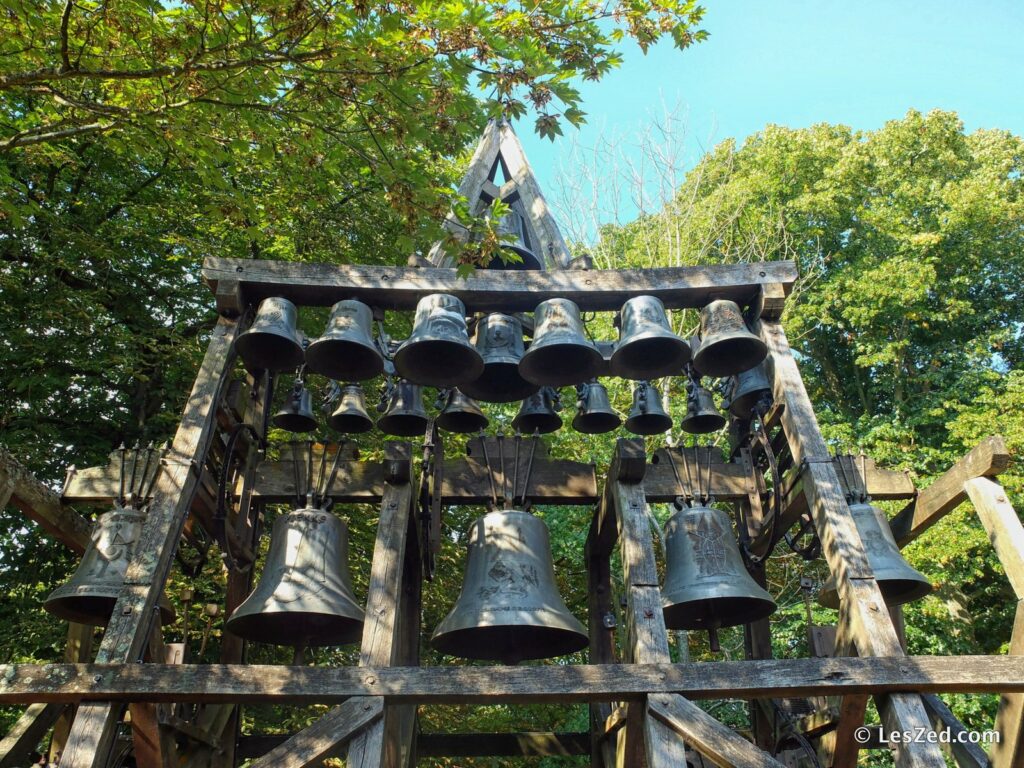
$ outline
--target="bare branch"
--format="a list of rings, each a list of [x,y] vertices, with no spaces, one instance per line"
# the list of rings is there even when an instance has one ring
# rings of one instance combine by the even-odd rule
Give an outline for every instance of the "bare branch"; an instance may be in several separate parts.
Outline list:
[[[9,139],[0,141],[0,152],[5,152],[15,148],[56,141],[77,136],[106,132],[120,124],[117,120],[112,122],[99,122],[82,125],[60,130],[41,133],[19,134]]]

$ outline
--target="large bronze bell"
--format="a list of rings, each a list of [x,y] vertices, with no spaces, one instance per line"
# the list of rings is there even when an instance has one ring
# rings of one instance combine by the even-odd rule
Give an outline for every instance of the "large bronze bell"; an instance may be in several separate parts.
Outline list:
[[[522,324],[516,316],[494,313],[481,318],[477,324],[474,340],[476,348],[484,361],[483,372],[474,381],[461,385],[460,389],[469,396],[485,402],[511,402],[524,399],[537,392],[539,386],[523,379],[519,372],[518,365],[524,353]]]
[[[672,331],[668,316],[661,300],[653,296],[638,296],[628,300],[622,308],[619,339],[611,358],[611,370],[614,375],[632,380],[643,380],[678,374],[690,359],[691,352],[690,343]]]
[[[700,345],[693,357],[693,365],[702,375],[714,377],[729,376],[748,370],[764,360],[767,354],[767,345],[748,329],[739,306],[733,301],[716,299],[702,308],[700,316]]]
[[[726,420],[716,406],[712,392],[698,383],[687,382],[687,412],[680,424],[682,430],[691,434],[706,434],[720,430],[726,424]]]
[[[496,256],[487,264],[486,269],[509,270],[539,270],[543,267],[529,246],[525,219],[516,209],[510,209],[508,213],[498,221],[495,230],[500,235],[507,235],[513,237],[512,242],[503,242],[500,248],[513,252],[521,258],[521,262],[507,262],[502,260],[500,256]]]
[[[526,512],[508,510],[491,512],[475,520],[469,533],[467,562],[461,593],[454,607],[433,633],[431,643],[442,653],[465,658],[500,661],[511,664],[528,659],[549,658],[580,650],[588,645],[587,631],[569,611],[557,590],[547,528],[543,521]]]
[[[760,363],[747,371],[737,374],[730,379],[728,391],[726,397],[729,411],[738,418],[750,418],[758,405],[762,403],[770,405],[772,398],[772,388],[764,368],[764,364]]]
[[[404,380],[399,380],[391,387],[388,404],[383,416],[378,419],[377,426],[384,434],[408,437],[424,435],[428,421],[428,417],[424,407],[421,387]]]
[[[313,412],[311,393],[302,381],[297,379],[282,409],[276,413],[273,419],[273,425],[290,432],[299,433],[314,431],[317,427],[317,421]]]
[[[146,514],[130,507],[112,509],[100,516],[93,527],[89,542],[77,569],[69,581],[52,592],[43,604],[46,610],[63,619],[84,625],[104,625],[108,622],[119,594],[136,544],[139,539]],[[175,612],[165,597],[161,596],[159,603],[162,622],[165,626],[175,620]]]
[[[346,522],[323,509],[304,508],[279,516],[272,527],[270,547],[259,583],[251,594],[234,612],[225,624],[226,629],[237,636],[256,642],[301,647],[347,644],[361,639],[364,612],[353,594],[348,565],[348,536]]]
[[[866,554],[885,602],[890,606],[896,606],[919,599],[933,591],[929,580],[906,562],[899,550],[884,512],[870,503],[851,503],[848,508],[863,542]],[[839,597],[834,577],[830,577],[823,587],[818,598],[821,605],[831,608],[839,608]]]
[[[562,418],[557,414],[558,396],[556,391],[548,387],[544,387],[524,400],[518,413],[512,423],[513,428],[527,435],[535,433],[546,434],[557,431],[562,425]]]
[[[362,387],[357,384],[347,384],[341,388],[341,393],[337,407],[327,420],[328,425],[333,429],[344,434],[351,434],[364,433],[372,430],[374,423],[366,410],[364,393]]]
[[[570,300],[555,298],[543,302],[537,306],[534,316],[535,326],[533,340],[519,364],[519,371],[523,378],[535,384],[557,387],[573,385],[587,381],[597,376],[604,363],[603,357],[595,344],[586,338],[578,306]]]
[[[419,384],[440,387],[451,387],[474,381],[483,371],[483,359],[475,347],[469,342],[463,302],[454,296],[446,294],[431,294],[420,300],[415,313],[413,332],[395,353],[394,366],[401,376]]]
[[[294,370],[302,364],[304,357],[302,338],[297,328],[298,311],[291,301],[278,297],[271,297],[261,301],[252,325],[236,339],[236,349],[248,369],[277,371]]]
[[[594,434],[607,433],[617,428],[621,423],[621,417],[611,406],[606,386],[594,380],[577,387],[577,413],[572,422],[573,429],[581,433]]]
[[[775,611],[776,605],[769,594],[755,582],[746,570],[727,515],[723,512],[706,506],[685,507],[672,515],[665,525],[666,573],[662,592],[666,627],[675,630],[696,629],[714,631],[719,628],[748,623],[766,617]]]
[[[379,375],[384,370],[384,359],[372,339],[372,311],[368,305],[356,300],[345,300],[334,303],[324,334],[311,343],[305,354],[306,365],[309,369],[333,379],[344,381],[361,381]]]
[[[639,381],[634,385],[632,406],[624,427],[633,434],[648,435],[663,433],[671,429],[672,419],[664,410],[658,391],[649,382]]]
[[[449,432],[462,433],[475,433],[487,427],[489,420],[476,402],[456,388],[449,391],[444,407],[436,420],[438,427]]]

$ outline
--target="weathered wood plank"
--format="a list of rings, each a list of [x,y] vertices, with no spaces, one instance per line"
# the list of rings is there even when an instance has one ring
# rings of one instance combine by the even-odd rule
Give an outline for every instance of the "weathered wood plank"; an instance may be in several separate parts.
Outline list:
[[[419,733],[417,743],[418,757],[528,756],[537,757],[584,755],[589,753],[589,734],[573,732],[515,732],[511,733]]]
[[[47,732],[54,724],[64,709],[65,705],[52,703],[48,704],[39,703],[30,705],[4,738],[0,742],[0,768],[12,768],[27,765],[32,761],[31,755]]]
[[[616,662],[614,646],[616,622],[609,549],[595,547],[594,533],[598,512],[596,513],[585,548],[584,554],[588,576],[588,614],[589,660],[591,664],[611,664]],[[605,724],[613,709],[607,702],[590,704],[590,730],[589,734],[591,763],[591,768],[614,768],[614,750],[606,736]]]
[[[965,482],[965,489],[985,529],[989,539],[997,554],[1012,587],[1019,600],[1024,598],[1024,529],[1005,491],[1000,484],[986,477],[979,477]]]
[[[340,747],[362,729],[379,718],[383,712],[383,699],[379,697],[361,697],[343,703],[333,709],[310,726],[290,738],[250,764],[250,768],[279,768],[284,765],[293,768],[306,768],[321,764],[323,760],[334,755]]]
[[[575,301],[583,311],[618,310],[627,299],[638,294],[659,296],[669,309],[702,307],[711,297],[731,299],[746,304],[757,300],[762,284],[778,283],[790,292],[798,274],[793,261],[693,266],[647,269],[527,271],[505,270],[481,270],[461,279],[453,268],[423,268],[328,264],[207,257],[202,270],[203,278],[215,293],[220,280],[236,280],[247,302],[257,302],[272,295],[287,298],[299,305],[328,306],[341,299],[354,298],[385,309],[411,310],[423,296],[440,292],[452,294],[464,301],[468,312],[531,311],[545,299],[561,297]]]
[[[919,493],[913,504],[907,506],[891,520],[891,528],[898,543],[901,547],[914,540],[935,523],[966,500],[967,494],[964,485],[971,478],[997,476],[1009,466],[1010,456],[1002,437],[997,435],[986,438],[931,484]]]
[[[959,736],[968,732],[966,728],[939,697],[933,694],[928,694],[922,697],[924,704],[936,732],[948,729],[952,736],[951,743],[946,746],[959,768],[991,768],[992,763],[984,749],[978,744],[970,743],[965,736]],[[959,738],[964,738],[963,743],[958,742]],[[1006,765],[1021,765],[1019,762]],[[1000,733],[1005,736],[1005,731]]]
[[[994,726],[1001,734],[1000,742],[992,746],[992,761],[996,768],[1016,768],[1024,763],[1024,694],[1018,693],[1002,694]],[[1024,657],[1024,601],[1018,601],[1009,650],[1009,655]]]

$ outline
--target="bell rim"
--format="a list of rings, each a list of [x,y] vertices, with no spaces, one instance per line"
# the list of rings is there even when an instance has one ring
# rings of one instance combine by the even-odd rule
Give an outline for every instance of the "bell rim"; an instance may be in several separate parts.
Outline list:
[[[610,361],[611,371],[614,376],[635,381],[660,378],[678,374],[691,359],[692,351],[689,341],[665,329],[653,329],[630,336],[626,346],[616,346],[612,353]],[[664,357],[667,353],[661,350],[654,352],[634,349],[637,344],[650,341],[665,342],[667,347],[675,349],[675,354],[667,361],[663,361],[660,365],[644,368],[633,359],[633,355],[658,359]],[[629,373],[630,368],[636,373]]]
[[[235,350],[247,366],[253,369],[277,372],[293,370],[302,365],[304,358],[303,348],[297,339],[289,340],[279,334],[250,329],[239,336],[235,343]]]
[[[438,416],[435,422],[442,430],[458,434],[467,434],[477,432],[486,428],[489,424],[489,420],[485,415],[481,416],[474,414],[461,414],[455,415],[449,414],[447,419],[444,413]],[[463,421],[467,422],[473,422],[473,424],[467,428],[455,428],[451,425],[454,419],[455,422]]]
[[[427,336],[405,341],[395,354],[393,362],[398,375],[415,384],[445,388],[458,387],[465,383],[476,379],[483,372],[484,364],[481,355],[469,342],[457,342],[450,339]],[[422,352],[421,346],[428,343],[435,349],[431,349],[425,367],[422,360],[411,360],[409,355]],[[417,371],[416,362],[421,364]]]
[[[67,621],[90,626],[107,626],[118,598],[99,595],[83,595],[67,590],[67,594],[60,594],[69,585],[65,584],[54,590],[43,603],[43,608],[54,616]],[[167,626],[176,621],[177,615],[165,596],[161,595],[158,603],[162,625]],[[97,611],[75,610],[73,603],[84,603],[97,606]]]
[[[616,414],[600,413],[602,414],[587,414],[580,416],[574,418],[571,425],[574,430],[583,434],[603,434],[616,430],[622,423],[622,419]],[[585,423],[583,420],[589,420],[601,426],[597,427],[584,429],[579,425]]]
[[[367,417],[352,416],[346,415],[342,417],[334,417],[333,415],[327,418],[327,425],[332,429],[343,434],[362,434],[373,430],[374,426],[373,420]],[[348,419],[361,425],[360,429],[338,427],[336,423],[343,418]]]
[[[352,339],[332,338],[325,335],[313,341],[305,352],[305,363],[311,371],[338,381],[362,381],[376,377],[384,371],[384,358],[375,347]],[[346,365],[334,365],[332,361],[344,358]]]
[[[316,647],[353,644],[361,639],[365,618],[346,617],[333,613],[264,610],[240,616],[236,619],[234,615],[225,622],[225,630],[248,641],[280,646],[293,646],[300,642],[303,646]],[[312,634],[304,635],[298,629],[301,621],[309,621],[310,617],[324,624]],[[281,641],[282,636],[293,638],[293,642]],[[352,601],[353,606],[362,613],[362,608]]]
[[[518,365],[519,374],[523,379],[539,386],[563,387],[582,383],[598,376],[604,364],[604,359],[599,350],[590,343],[554,341],[540,346],[529,346]],[[546,358],[554,358],[559,365],[572,372],[564,375],[554,375],[549,363],[544,362]]]
[[[272,422],[274,426],[292,433],[305,433],[315,431],[318,427],[318,422],[314,419],[306,417],[289,414],[284,415],[280,414],[276,414]],[[306,424],[312,423],[311,427],[303,429],[294,427],[286,426],[287,423],[292,423],[293,420],[295,424],[301,423]]]
[[[501,248],[512,251],[522,257],[522,262],[504,262],[497,253],[483,269],[497,271],[538,271],[543,270],[543,265],[536,255],[531,251],[508,244],[501,245]]]
[[[671,417],[667,415],[663,416],[659,415],[644,414],[639,416],[627,418],[623,425],[626,430],[634,434],[643,435],[654,435],[669,431],[672,427],[673,421]],[[665,428],[646,431],[637,430],[635,420],[644,419],[656,420],[660,423],[665,423]]]
[[[706,415],[708,416],[697,416],[689,418],[684,418],[680,423],[680,428],[689,434],[709,434],[717,431],[721,429],[727,424],[727,420],[720,415],[716,416]],[[694,428],[693,421],[702,424],[706,422],[714,422],[717,426],[706,428]]]
[[[544,421],[544,428],[536,425],[530,429],[524,428],[523,421],[518,416],[512,420],[512,427],[525,435],[532,435],[535,431],[539,434],[551,434],[561,429],[564,424],[563,420],[557,414],[543,415],[530,414],[525,417]]]
[[[765,597],[746,595],[724,596],[719,595],[715,598],[699,598],[663,605],[663,615],[667,630],[704,630],[730,627],[746,624],[768,617],[778,610],[778,606],[770,596]],[[713,612],[717,616],[732,616],[722,621],[709,621],[698,619],[683,620],[683,616],[692,616],[695,609],[702,603],[714,602],[718,602]],[[730,608],[721,606],[725,600],[734,601]],[[666,603],[670,600],[669,595],[664,595]]]
[[[411,437],[423,435],[429,420],[426,416],[422,416],[410,414],[394,414],[390,415],[385,415],[378,419],[376,426],[383,434],[404,437]],[[417,429],[404,432],[386,428],[391,423],[388,419],[414,420],[423,423]]]
[[[768,348],[765,342],[748,332],[746,336],[729,336],[717,338],[712,337],[706,342],[702,341],[692,360],[693,366],[703,375],[715,378],[721,378],[746,372],[763,362],[767,356]],[[747,360],[754,360],[750,364]],[[737,368],[737,361],[741,362]]]
[[[765,392],[771,392],[771,389],[758,389],[740,395],[736,398],[730,401],[728,408],[729,412],[741,419],[749,416],[754,407]]]
[[[460,386],[461,391],[468,396],[483,402],[502,403],[521,401],[535,394],[540,390],[541,386],[528,381],[519,374],[519,361],[511,358],[507,361],[485,363],[483,372],[475,379]],[[506,391],[496,396],[493,380],[499,380],[505,383]]]

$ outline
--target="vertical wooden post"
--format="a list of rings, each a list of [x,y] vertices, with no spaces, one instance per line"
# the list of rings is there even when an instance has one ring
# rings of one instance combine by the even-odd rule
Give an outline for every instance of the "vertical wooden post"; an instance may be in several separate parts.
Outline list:
[[[615,627],[614,595],[611,581],[610,546],[603,545],[598,534],[600,521],[597,509],[585,547],[584,553],[588,576],[589,662],[593,664],[612,664],[616,662],[614,649]],[[613,711],[610,703],[590,703],[591,768],[615,768],[615,756],[612,743],[605,733],[606,721]]]
[[[93,626],[69,623],[68,633],[63,660],[70,663],[86,663],[91,660],[95,630]],[[77,711],[77,706],[68,706],[61,715],[54,727],[49,750],[49,761],[55,763],[59,762],[65,746],[73,720]]]
[[[200,473],[215,430],[216,406],[224,383],[230,375],[234,341],[239,327],[234,320],[219,318],[171,447],[163,460],[140,537],[96,659],[97,663],[132,663],[140,660],[157,608],[157,600],[166,581],[176,547],[198,485]],[[88,703],[80,707],[71,729],[61,762],[62,768],[102,768],[108,761],[124,706],[108,703]]]

